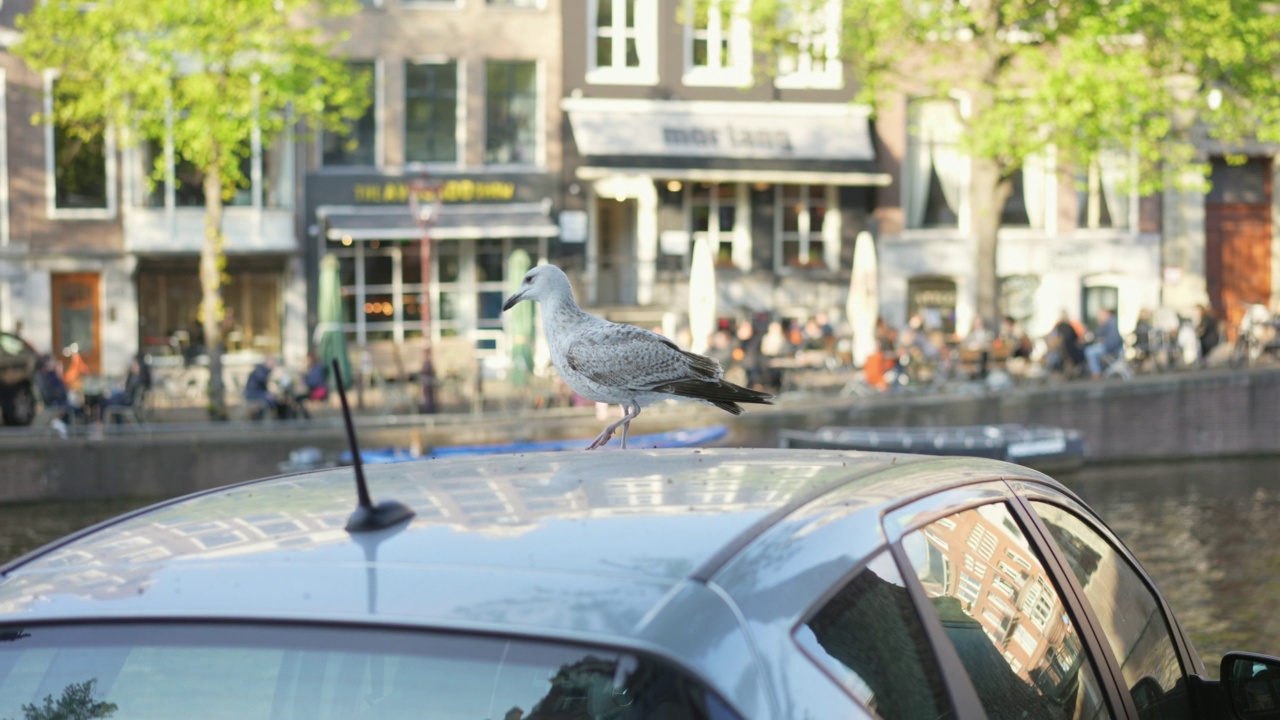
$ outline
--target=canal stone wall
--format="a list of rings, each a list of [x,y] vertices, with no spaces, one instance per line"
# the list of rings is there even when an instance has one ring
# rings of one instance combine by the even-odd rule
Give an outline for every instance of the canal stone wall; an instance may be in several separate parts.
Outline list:
[[[932,426],[1014,423],[1055,425],[1079,430],[1085,438],[1087,460],[1103,462],[1160,460],[1280,454],[1280,368],[1246,371],[1212,371],[1143,376],[1129,382],[1075,382],[990,392],[978,387],[945,395],[889,395],[848,399],[837,394],[787,394],[774,407],[752,407],[748,414],[734,418],[712,408],[688,404],[649,407],[632,426],[637,434],[725,422],[731,430],[722,445],[774,447],[781,429],[815,429],[825,425]],[[159,424],[92,437],[82,434],[63,439],[49,433],[30,430],[0,432],[0,502],[127,497],[169,497],[279,473],[290,453],[304,447],[316,448],[324,459],[336,462],[346,446],[345,432],[337,418],[327,418],[304,425],[288,423]],[[361,446],[366,449],[591,437],[603,427],[591,407],[545,411],[522,415],[361,417],[358,421]]]

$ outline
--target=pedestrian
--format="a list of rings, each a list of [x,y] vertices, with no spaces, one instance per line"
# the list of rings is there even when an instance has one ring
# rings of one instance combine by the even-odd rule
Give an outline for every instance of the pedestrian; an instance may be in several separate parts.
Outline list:
[[[1196,332],[1199,348],[1198,364],[1201,368],[1207,366],[1209,356],[1212,351],[1219,343],[1220,339],[1218,322],[1209,306],[1202,304],[1198,306],[1199,317],[1196,327]]]

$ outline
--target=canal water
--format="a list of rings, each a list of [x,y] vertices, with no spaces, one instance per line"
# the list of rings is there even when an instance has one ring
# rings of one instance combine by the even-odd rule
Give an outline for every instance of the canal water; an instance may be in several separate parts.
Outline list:
[[[1060,479],[1084,498],[1131,548],[1164,593],[1200,653],[1211,677],[1217,677],[1219,657],[1228,650],[1237,649],[1280,655],[1280,572],[1280,457],[1125,465],[1091,466]],[[0,563],[72,531],[148,503],[144,500],[0,505]]]

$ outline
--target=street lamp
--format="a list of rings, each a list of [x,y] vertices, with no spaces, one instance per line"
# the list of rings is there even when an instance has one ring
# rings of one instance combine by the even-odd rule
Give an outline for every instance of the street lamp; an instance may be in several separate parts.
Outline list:
[[[421,232],[421,289],[420,309],[423,338],[423,363],[420,374],[422,393],[419,411],[424,414],[436,413],[435,383],[436,379],[432,354],[432,331],[431,324],[432,306],[430,300],[431,256],[430,230],[437,222],[442,204],[439,182],[434,180],[425,172],[410,183],[409,208]]]

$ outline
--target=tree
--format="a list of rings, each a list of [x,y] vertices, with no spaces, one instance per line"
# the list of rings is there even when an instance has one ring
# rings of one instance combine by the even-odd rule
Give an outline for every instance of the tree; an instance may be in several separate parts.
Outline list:
[[[1129,179],[1143,195],[1156,192],[1168,182],[1191,177],[1203,185],[1208,166],[1197,147],[1210,137],[1229,147],[1251,136],[1270,141],[1280,137],[1280,16],[1272,3],[1249,0],[1194,0],[1177,3],[1158,0],[863,0],[840,3],[839,57],[848,63],[863,101],[881,105],[893,92],[928,97],[964,96],[961,145],[971,158],[972,233],[977,237],[977,311],[991,321],[998,311],[997,240],[1002,211],[1028,158],[1052,153],[1060,167],[1089,168],[1117,153],[1127,157],[1137,176]],[[827,49],[814,38],[828,0],[753,0],[752,11],[758,46],[772,59],[821,54]]]
[[[45,697],[42,705],[26,704],[22,706],[23,720],[100,720],[111,717],[118,709],[117,704],[93,700],[96,679],[90,679],[80,683],[72,683],[65,687],[61,696],[55,703],[51,694]]]
[[[241,163],[248,158],[254,133],[260,133],[264,146],[276,141],[290,123],[342,132],[368,107],[367,86],[333,51],[334,39],[325,37],[320,20],[347,16],[359,8],[353,0],[102,0],[92,3],[53,0],[39,3],[17,22],[23,37],[11,50],[34,69],[55,71],[53,116],[35,118],[35,122],[51,122],[75,138],[89,140],[111,130],[125,147],[148,141],[162,144],[201,171],[206,214],[199,273],[202,291],[200,318],[210,359],[210,413],[219,420],[226,417],[221,367],[223,306],[221,288],[225,264],[222,229],[223,201],[250,183]],[[165,178],[169,152],[157,154],[152,181]]]

